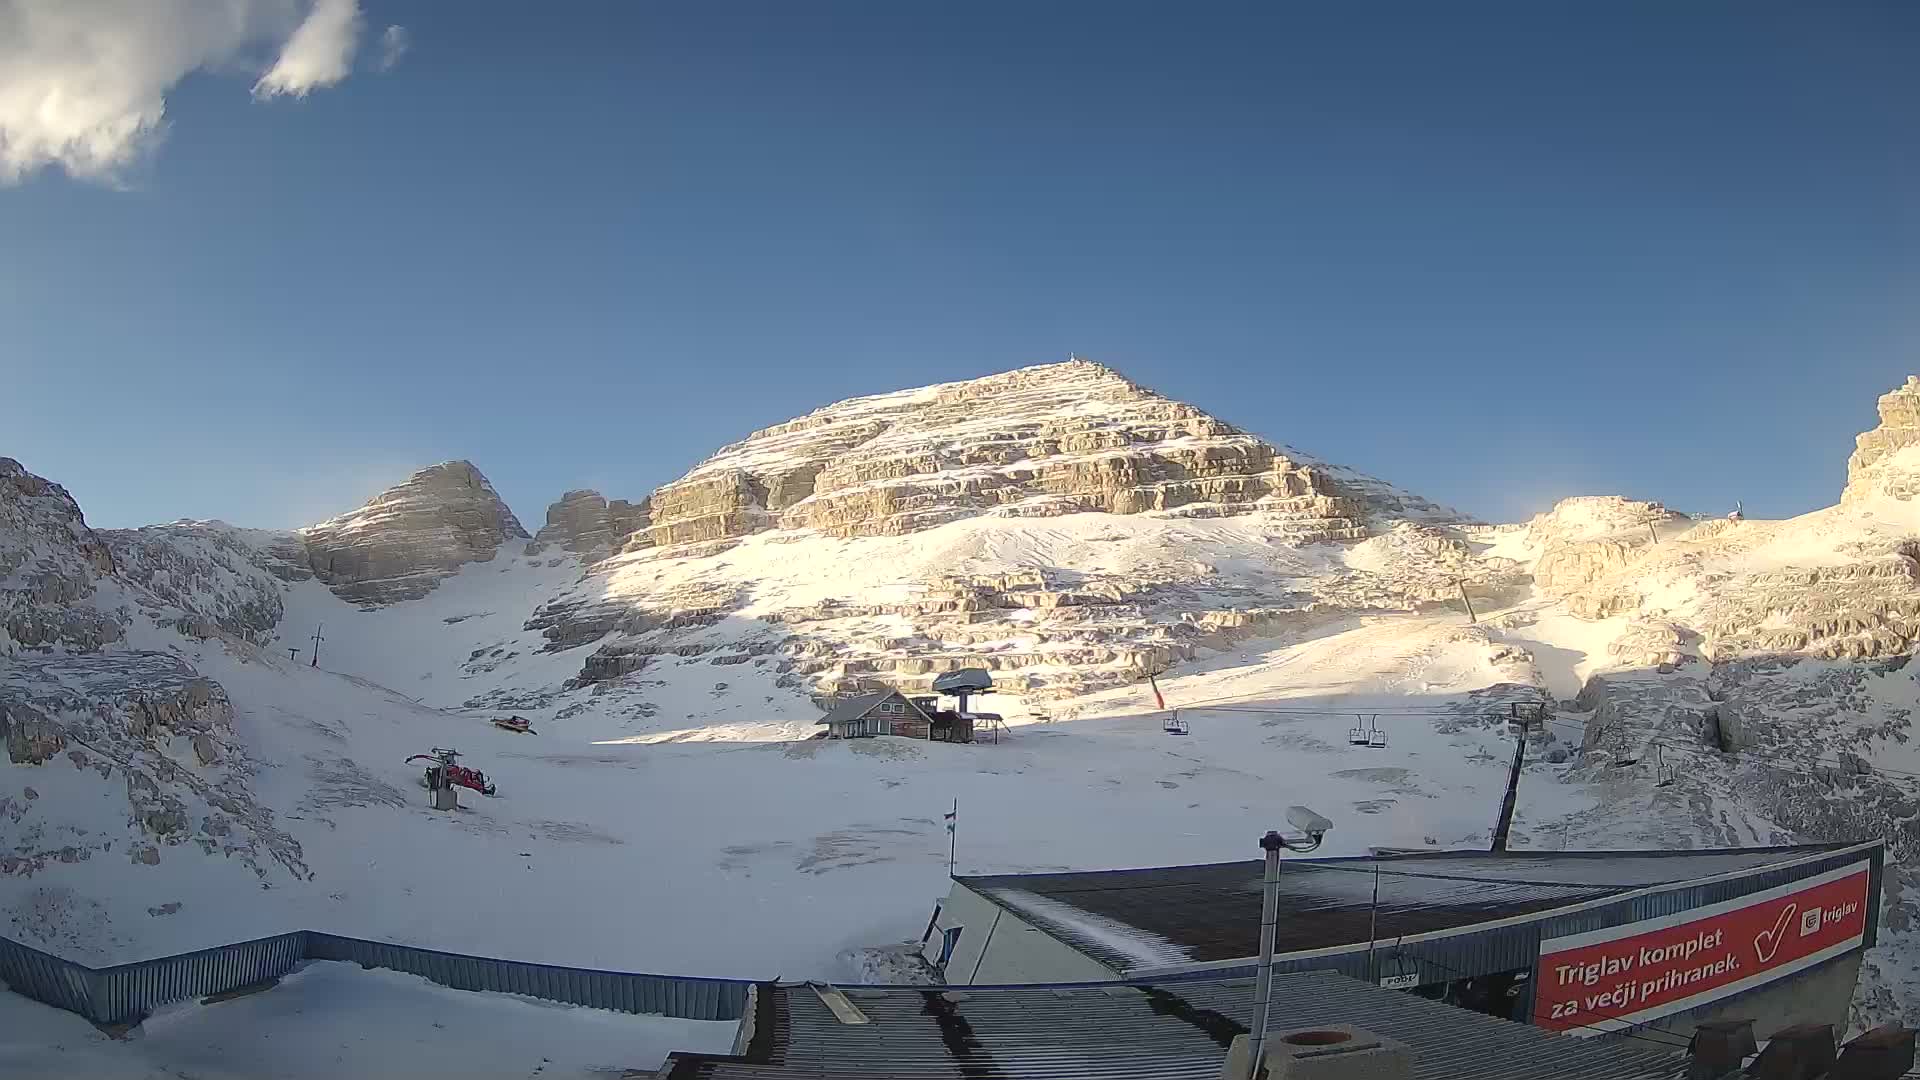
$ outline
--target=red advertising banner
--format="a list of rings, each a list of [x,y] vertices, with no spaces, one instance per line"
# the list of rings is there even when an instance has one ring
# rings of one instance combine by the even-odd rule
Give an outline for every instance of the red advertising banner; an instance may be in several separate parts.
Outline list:
[[[1543,941],[1535,989],[1534,1022],[1540,1026],[1586,1036],[1622,1028],[1768,982],[1847,951],[1862,942],[1866,928],[1870,863],[1863,862],[1798,882],[1694,911]]]

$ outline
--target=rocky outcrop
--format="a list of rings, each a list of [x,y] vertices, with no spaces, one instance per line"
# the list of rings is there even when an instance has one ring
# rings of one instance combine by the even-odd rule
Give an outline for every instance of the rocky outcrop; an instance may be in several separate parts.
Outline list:
[[[107,608],[99,589],[113,580],[114,560],[107,544],[87,526],[79,506],[63,487],[30,473],[14,459],[0,457],[0,656],[20,647],[39,649],[56,647],[93,650],[124,637],[124,619]]]
[[[99,533],[112,552],[121,577],[142,587],[138,601],[158,625],[170,626],[191,637],[204,638],[223,633],[260,645],[270,640],[284,613],[280,582],[311,575],[304,565],[304,550],[288,546],[297,540],[289,534],[262,534],[259,547],[243,538],[243,532],[221,522],[184,521],[132,530],[104,530]],[[287,562],[289,554],[299,563]]]
[[[1920,453],[1909,449],[1920,445],[1920,376],[1908,376],[1905,384],[1880,397],[1878,401],[1879,426],[1856,437],[1856,448],[1848,460],[1848,480],[1842,495],[1843,504],[1878,496],[1909,500],[1920,492]]]
[[[432,591],[443,579],[468,563],[491,561],[502,543],[529,536],[483,475],[468,461],[451,461],[423,469],[354,511],[300,530],[309,568],[341,598],[368,607],[416,599]]]
[[[1544,592],[1562,599],[1574,614],[1595,619],[1633,612],[1641,607],[1644,576],[1628,569],[1659,548],[1661,539],[1686,534],[1693,526],[1692,520],[1657,503],[1607,496],[1566,498],[1528,523],[1525,536],[1528,545],[1537,552],[1532,569],[1534,584]]]
[[[638,505],[622,500],[609,501],[596,491],[583,489],[567,492],[547,509],[546,523],[526,549],[527,555],[537,554],[550,546],[558,546],[571,553],[585,555],[603,555],[623,546],[636,531],[646,528],[651,522],[651,499],[643,499]]]
[[[1716,659],[1763,653],[1800,653],[1828,659],[1866,659],[1906,654],[1920,641],[1920,566],[1910,545],[1902,549],[1839,565],[1787,567],[1738,576],[1722,582],[1700,606],[1706,656]]]
[[[299,878],[309,877],[298,842],[274,825],[273,813],[256,802],[249,783],[256,768],[233,729],[234,709],[224,689],[176,656],[151,651],[15,659],[0,674],[0,736],[8,750],[0,770],[72,770],[97,777],[99,790],[64,782],[34,804],[34,814],[69,815],[60,831],[65,846],[48,850],[37,843],[42,830],[32,824],[0,836],[0,874],[33,874],[51,860],[76,862],[121,846],[139,863],[156,864],[164,847],[193,844],[206,853],[239,858],[264,879],[275,862]],[[102,796],[126,799],[125,827],[106,831],[84,828],[70,822],[101,820],[93,808]]]
[[[844,401],[760,432],[726,448],[652,496],[649,512],[623,546],[629,552],[734,538],[768,529],[809,529],[839,537],[899,535],[978,515],[1040,517],[1083,512],[1206,516],[1263,512],[1296,541],[1361,538],[1370,514],[1450,518],[1458,516],[1369,478],[1321,464],[1254,438],[1192,407],[1142,389],[1101,365],[1075,360],[968,381]]]

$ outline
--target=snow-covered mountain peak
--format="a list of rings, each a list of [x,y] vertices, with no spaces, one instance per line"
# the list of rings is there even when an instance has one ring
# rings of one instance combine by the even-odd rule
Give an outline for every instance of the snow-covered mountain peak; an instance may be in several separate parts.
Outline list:
[[[489,561],[504,542],[529,536],[483,474],[468,461],[454,460],[423,468],[355,510],[299,530],[311,571],[343,598],[360,605],[379,605],[417,598],[432,590],[443,578],[467,563]]]
[[[1145,389],[1103,365],[1077,358],[973,379],[848,399],[766,428],[723,448],[642,502],[602,515],[591,493],[571,493],[548,512],[555,540],[585,551],[608,529],[612,546],[627,553],[688,547],[698,554],[765,530],[802,531],[841,537],[905,535],[974,517],[1041,518],[1088,512],[1196,518],[1258,513],[1281,523],[1297,540],[1358,539],[1374,517],[1459,520],[1457,515],[1359,474],[1320,462],[1252,436],[1194,407]]]

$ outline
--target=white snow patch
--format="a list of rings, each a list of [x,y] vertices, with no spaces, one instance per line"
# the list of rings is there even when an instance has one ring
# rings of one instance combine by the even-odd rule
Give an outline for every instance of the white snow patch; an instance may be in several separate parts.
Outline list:
[[[570,1006],[516,995],[451,990],[414,975],[329,961],[305,964],[266,991],[209,1005],[188,1001],[161,1009],[126,1040],[111,1040],[79,1017],[0,991],[0,1076],[84,1076],[106,1080],[145,1080],[157,1076],[192,1076],[202,1080],[272,1076],[279,1080],[332,1080],[345,1076],[447,1076],[471,1080],[604,1077],[657,1069],[671,1051],[727,1053],[738,1023],[688,1020]]]
[[[1185,963],[1193,959],[1189,949],[1152,933],[1032,892],[1016,889],[997,890],[1001,898],[1051,922],[1061,928],[1123,955],[1141,966]]]

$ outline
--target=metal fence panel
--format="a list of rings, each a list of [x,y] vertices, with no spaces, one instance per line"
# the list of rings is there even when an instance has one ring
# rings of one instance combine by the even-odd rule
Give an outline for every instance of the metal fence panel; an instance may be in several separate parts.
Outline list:
[[[90,1008],[80,1011],[96,1022],[115,1023],[139,1020],[161,1006],[174,1001],[229,991],[284,976],[304,958],[304,932],[296,932],[89,971],[92,988]]]
[[[0,937],[0,981],[25,996],[103,1023],[137,1022],[157,1008],[174,1001],[226,992],[284,976],[306,959],[351,962],[410,973],[455,989],[510,993],[596,1008],[698,1020],[735,1021],[743,1015],[750,983],[744,981],[581,969],[459,954],[307,931],[297,932],[96,970]]]
[[[407,972],[456,989],[503,992],[609,1010],[703,1020],[737,1020],[744,1012],[748,981],[583,969],[473,956],[309,931],[306,944],[309,958],[342,961]]]
[[[84,966],[0,937],[0,982],[24,996],[49,1005],[84,1015],[91,1015],[92,971]]]

